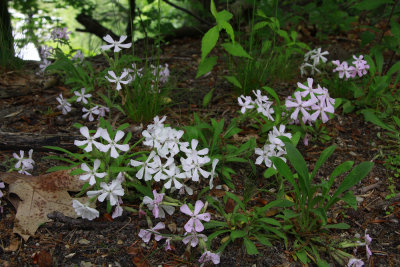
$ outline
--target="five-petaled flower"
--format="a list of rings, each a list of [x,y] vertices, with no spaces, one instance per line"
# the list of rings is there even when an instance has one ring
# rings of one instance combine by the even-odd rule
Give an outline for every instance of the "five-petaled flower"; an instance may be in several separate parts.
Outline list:
[[[191,217],[187,223],[185,224],[184,229],[188,232],[197,231],[195,232],[200,232],[204,230],[204,227],[200,220],[206,221],[207,222],[209,221],[211,217],[209,213],[205,213],[199,214],[201,210],[204,206],[203,202],[201,200],[197,200],[195,204],[194,212],[191,211],[187,204],[185,204],[181,206],[180,211],[185,214],[191,216]]]
[[[124,190],[122,187],[121,182],[117,180],[113,180],[110,184],[107,184],[103,182],[100,184],[101,190],[92,191],[88,191],[87,194],[90,197],[98,195],[98,199],[101,203],[102,202],[107,198],[109,199],[111,207],[117,204],[118,202],[118,197],[124,195]]]
[[[101,132],[101,137],[109,143],[106,145],[102,145],[100,149],[102,152],[106,152],[110,149],[110,154],[112,158],[118,158],[119,154],[116,149],[118,148],[120,150],[125,152],[129,150],[129,144],[117,144],[117,142],[121,140],[123,137],[125,135],[123,131],[119,130],[117,131],[115,135],[114,140],[111,139],[107,130],[108,129],[103,129]]]
[[[154,233],[154,239],[157,241],[161,240],[163,238],[157,230],[165,229],[165,227],[164,223],[160,222],[157,225],[152,228],[148,229],[141,229],[138,235],[139,235],[140,238],[142,238],[143,242],[147,243],[150,241],[152,233],[153,235]]]
[[[89,178],[89,183],[90,185],[94,185],[96,182],[96,177],[100,178],[104,178],[106,175],[106,173],[105,172],[99,173],[96,172],[97,170],[100,166],[101,162],[99,159],[95,159],[94,161],[94,165],[92,169],[88,167],[86,163],[84,163],[81,165],[81,169],[87,173],[80,176],[80,180],[88,180]]]
[[[84,151],[89,152],[93,151],[92,150],[92,144],[94,144],[97,149],[102,150],[100,149],[104,146],[102,144],[94,140],[101,136],[101,134],[103,130],[102,128],[98,128],[94,136],[90,136],[90,134],[88,128],[89,127],[84,126],[80,128],[80,133],[88,140],[75,140],[74,143],[77,146],[82,146],[87,145],[84,149]]]
[[[114,47],[114,52],[118,52],[121,51],[121,47],[124,48],[130,48],[132,44],[133,43],[122,44],[127,38],[127,36],[124,36],[124,35],[120,37],[119,41],[114,41],[112,37],[108,34],[102,39],[109,43],[110,44],[101,46],[102,51],[103,50],[107,50],[113,47]]]
[[[200,263],[204,264],[204,263],[212,261],[215,264],[219,264],[220,262],[220,258],[219,254],[210,252],[211,251],[205,251],[202,255],[199,260]]]
[[[84,204],[80,203],[79,201],[74,199],[73,202],[73,208],[74,208],[77,215],[82,217],[84,219],[92,220],[98,217],[99,217],[99,211],[93,208],[89,207],[88,203]]]
[[[58,104],[61,104],[56,107],[61,110],[63,115],[64,115],[71,111],[71,105],[68,101],[63,98],[62,94],[61,94],[55,99],[60,103]]]
[[[85,90],[86,90],[85,88],[81,88],[81,92],[77,91],[74,92],[74,93],[78,98],[77,97],[76,102],[81,102],[85,104],[87,104],[88,103],[87,98],[89,98],[93,95],[89,94],[85,94]]]
[[[154,199],[149,198],[151,197],[145,196],[143,199],[143,203],[147,205],[150,210],[152,210],[153,214],[155,218],[165,218],[165,214],[164,210],[170,215],[172,215],[175,210],[175,208],[171,206],[163,205],[161,204],[164,196],[166,194],[162,193],[158,194],[154,189],[153,192]]]
[[[126,85],[127,84],[129,83],[131,79],[128,74],[130,74],[129,73],[125,71],[121,74],[120,78],[119,76],[118,78],[114,72],[115,71],[108,71],[108,74],[112,77],[105,76],[105,77],[109,82],[116,83],[117,85],[116,90],[118,91],[122,89],[121,83]],[[123,80],[126,76],[128,79],[129,80]]]

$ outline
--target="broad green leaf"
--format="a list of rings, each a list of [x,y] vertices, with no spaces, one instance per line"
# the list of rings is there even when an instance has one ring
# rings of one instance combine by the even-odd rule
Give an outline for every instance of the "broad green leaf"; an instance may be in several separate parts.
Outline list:
[[[307,264],[308,262],[307,254],[305,250],[303,249],[301,250],[296,252],[296,255],[300,260],[303,264]]]
[[[234,43],[235,43],[235,40],[234,31],[232,27],[229,23],[225,21],[221,21],[218,25],[220,28],[225,29],[225,30],[230,37],[231,38],[231,42]]]
[[[202,39],[201,50],[201,60],[204,61],[206,57],[214,47],[216,44],[218,40],[219,36],[219,31],[217,26],[214,26],[206,32]]]
[[[242,230],[235,230],[231,232],[230,236],[233,242],[234,241],[236,240],[234,239],[241,238],[242,238],[247,235],[246,231]]]
[[[324,150],[321,154],[314,167],[313,171],[311,175],[311,179],[313,179],[315,176],[320,167],[321,167],[332,154],[336,148],[336,145],[332,145]]]
[[[225,222],[211,220],[211,221],[204,223],[204,228],[207,229],[211,229],[219,227],[226,228],[228,228],[229,227],[227,223]]]
[[[255,245],[251,240],[246,237],[242,240],[244,240],[244,243],[248,254],[250,255],[254,255],[258,254],[258,251]]]
[[[384,60],[382,52],[382,49],[378,48],[379,47],[374,47],[375,49],[374,48],[372,52],[373,54],[375,59],[377,70],[380,76],[382,73]]]
[[[211,71],[214,66],[215,66],[217,62],[217,58],[215,55],[214,57],[206,58],[200,62],[198,69],[198,71],[196,75],[196,79],[197,78]]]
[[[271,218],[261,218],[256,221],[261,222],[268,224],[276,226],[279,226],[280,228],[281,224],[276,220]]]
[[[272,176],[277,174],[279,172],[272,167],[269,167],[266,171],[265,169],[264,176],[266,178],[268,178]]]
[[[397,62],[391,67],[387,73],[387,76],[391,76],[395,73],[400,71],[400,61]],[[400,39],[400,36],[399,37]]]
[[[264,21],[262,21],[257,23],[256,23],[253,28],[254,31],[259,29],[263,28],[268,25],[268,22]]]
[[[392,117],[395,122],[400,129],[400,119],[396,116],[393,115]]]
[[[343,163],[342,163],[334,169],[330,176],[328,181],[328,185],[326,191],[324,191],[324,194],[326,194],[334,183],[335,178],[351,169],[354,163],[353,161],[347,161]]]
[[[354,209],[357,209],[357,202],[356,197],[352,191],[349,191],[345,193],[341,198],[341,200],[342,200],[349,205]]]
[[[212,98],[212,93],[213,95],[214,88],[212,89],[204,96],[203,101],[203,106],[204,108],[208,106]]]
[[[230,230],[218,230],[220,231],[216,231],[209,235],[208,235],[207,239],[208,237],[206,244],[207,242],[207,247],[209,247],[209,244],[210,246],[212,240],[218,236],[225,233],[230,232]]]
[[[230,43],[224,43],[222,45],[227,52],[234,56],[243,57],[251,59],[250,55],[245,51],[239,43],[234,43],[236,44]]]
[[[239,88],[242,88],[242,86],[235,76],[224,76],[224,78],[235,86]]]
[[[110,166],[110,170],[112,173],[127,172],[134,171],[135,169],[136,168],[128,167],[122,167],[112,166],[111,168]]]
[[[152,197],[153,195],[152,191],[150,190],[152,189],[147,186],[145,186],[139,183],[127,181],[124,183],[129,187],[133,187],[139,192],[145,196]]]

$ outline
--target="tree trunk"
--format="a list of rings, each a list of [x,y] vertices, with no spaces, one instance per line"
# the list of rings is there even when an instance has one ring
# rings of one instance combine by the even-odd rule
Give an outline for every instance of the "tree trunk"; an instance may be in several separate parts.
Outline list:
[[[133,25],[135,17],[136,4],[135,0],[129,0],[129,8],[128,21],[127,25],[126,34],[128,36],[127,40],[133,42],[133,35],[135,30]]]
[[[11,18],[10,14],[8,10],[8,0],[0,0],[0,64],[2,65],[6,65],[10,59],[14,58],[15,53],[14,48],[14,42],[12,33]]]

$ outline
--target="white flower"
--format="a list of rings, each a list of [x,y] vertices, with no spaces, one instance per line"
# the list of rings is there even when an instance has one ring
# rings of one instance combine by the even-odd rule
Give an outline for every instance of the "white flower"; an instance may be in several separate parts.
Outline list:
[[[164,126],[164,124],[163,124],[166,119],[166,116],[163,116],[160,120],[158,116],[155,116],[153,120],[155,122],[152,124],[150,124],[147,126],[147,130],[151,132],[152,131],[158,128],[163,128]]]
[[[84,55],[81,50],[77,50],[76,54],[73,56],[73,60],[77,60],[80,59],[78,60],[83,61],[84,57]]]
[[[171,169],[166,169],[165,172],[167,175],[167,179],[166,177],[167,182],[163,185],[166,189],[170,189],[173,183],[174,188],[179,189],[184,185],[177,179],[183,179],[188,178],[186,173],[185,172],[181,172],[180,168],[174,164],[169,168]]]
[[[364,262],[362,260],[354,258],[353,258],[351,259],[350,259],[347,265],[347,267],[360,267],[364,266]]]
[[[108,112],[109,112],[109,108],[101,105],[99,106],[98,107],[99,114],[97,115],[100,117],[105,117],[107,111]]]
[[[79,201],[74,199],[73,202],[73,207],[75,210],[76,214],[80,216],[84,219],[92,220],[98,217],[99,217],[99,211],[98,211],[95,209],[88,206],[88,203],[84,204],[80,203]]]
[[[281,156],[287,152],[283,151],[275,151],[275,146],[271,144],[266,144],[263,149],[257,148],[255,148],[255,154],[260,156],[256,159],[256,160],[255,164],[259,165],[263,162],[265,163],[266,167],[270,167],[274,165],[270,159],[271,156],[279,157],[284,161],[286,162],[286,158],[282,157]]]
[[[98,195],[98,199],[101,203],[102,202],[107,198],[109,199],[111,207],[117,204],[118,202],[118,197],[124,195],[124,190],[122,187],[121,182],[117,180],[113,180],[110,184],[107,184],[103,182],[99,185],[102,189],[103,190],[89,191],[88,190],[87,195],[90,197]]]
[[[0,182],[0,188],[5,188],[5,184],[2,182]],[[3,193],[0,189],[0,199],[3,195]],[[0,203],[1,203],[1,202],[0,201]]]
[[[245,96],[241,95],[238,99],[239,106],[241,106],[241,112],[243,115],[246,111],[246,109],[253,109],[254,107],[254,102],[250,96]]]
[[[118,91],[122,89],[121,84],[121,83],[126,85],[127,84],[130,82],[131,78],[128,74],[130,74],[129,73],[125,71],[121,74],[120,78],[119,76],[118,78],[114,72],[115,71],[108,71],[108,74],[112,77],[105,76],[105,77],[109,82],[116,83],[117,85],[116,90]],[[129,80],[123,80],[126,76],[128,79]]]
[[[282,151],[284,150],[280,147],[284,147],[284,144],[281,139],[277,138],[280,136],[284,136],[290,139],[292,137],[291,133],[285,133],[285,125],[280,125],[279,128],[279,130],[274,126],[272,131],[269,132],[268,137],[270,143],[275,146],[278,150]]]
[[[210,175],[211,176],[210,179],[209,183],[210,189],[210,191],[213,187],[213,180],[215,176],[215,170],[217,163],[218,165],[219,159],[215,159],[217,158],[213,159],[212,164],[212,169]]]
[[[124,136],[124,132],[120,130],[117,131],[113,140],[112,141],[107,130],[103,128],[101,135],[101,137],[109,143],[110,144],[105,145],[104,144],[100,150],[105,153],[109,150],[111,151],[110,153],[111,157],[115,158],[119,158],[119,154],[116,149],[118,148],[120,150],[125,152],[129,150],[129,144],[117,144],[117,142],[121,140]]]
[[[191,148],[183,147],[181,147],[181,151],[185,153],[188,158],[189,162],[188,163],[191,161],[192,162],[197,162],[197,161],[202,158],[198,156],[203,156],[207,154],[208,154],[208,148],[205,148],[198,151],[196,149],[198,144],[198,140],[196,139],[192,139],[191,142]],[[207,163],[209,160],[208,158],[208,160]]]
[[[327,58],[323,56],[326,55],[330,54],[329,53],[328,51],[325,51],[321,53],[321,48],[320,48],[312,50],[315,52],[311,55],[310,54],[310,59],[313,59],[313,65],[315,66],[319,64],[320,60],[324,63],[327,61]]]
[[[59,103],[59,104],[61,104],[56,107],[61,110],[63,115],[64,115],[71,111],[71,104],[64,99],[61,93],[56,99]]]
[[[74,94],[79,97],[76,100],[76,102],[81,102],[85,104],[87,104],[88,103],[87,98],[89,98],[93,95],[89,94],[85,94],[85,90],[86,90],[85,88],[81,88],[81,92],[75,91]]]
[[[113,47],[114,47],[114,52],[118,52],[122,49],[119,47],[126,48],[130,48],[132,44],[133,43],[122,44],[127,38],[127,36],[124,36],[124,35],[120,37],[119,41],[114,41],[112,38],[108,33],[103,39],[104,40],[109,43],[110,43],[109,45],[105,45],[101,46],[102,51],[103,50],[107,50]]]
[[[167,167],[173,164],[174,160],[173,158],[169,158],[165,164],[162,163],[160,157],[157,155],[156,155],[153,160],[153,162],[148,165],[153,169],[155,174],[153,177],[153,178],[157,183],[158,181],[167,179],[168,176],[165,174]]]
[[[28,153],[29,155],[29,157],[28,158],[24,158],[24,151],[22,150],[20,150],[20,156],[19,156],[15,153],[13,153],[13,157],[19,161],[13,166],[17,169],[22,168],[25,170],[33,169],[34,161],[32,158],[33,150],[34,149],[30,149]]]
[[[94,136],[92,138],[90,135],[88,128],[85,126],[84,126],[80,128],[80,132],[87,140],[82,141],[80,140],[75,140],[74,143],[76,146],[80,146],[87,145],[84,150],[87,152],[91,152],[92,150],[92,144],[94,144],[98,150],[99,149],[101,152],[101,148],[104,146],[102,144],[94,140],[101,136],[101,132],[104,130],[102,128],[98,128]]]
[[[84,119],[88,118],[89,121],[93,121],[94,119],[93,114],[96,115],[97,115],[101,112],[98,110],[98,106],[95,106],[90,109],[89,110],[84,107],[82,108],[82,112],[86,113],[81,117]]]
[[[90,185],[94,185],[96,182],[96,177],[100,178],[104,178],[106,174],[105,172],[101,173],[97,173],[96,171],[99,167],[101,163],[102,162],[98,159],[97,158],[94,162],[94,164],[93,169],[90,169],[84,162],[81,166],[81,169],[86,172],[88,172],[85,174],[80,176],[80,180],[88,180],[89,178],[89,183]]]
[[[135,160],[131,160],[130,163],[133,167],[142,166],[143,166],[136,174],[136,178],[141,179],[142,179],[144,175],[144,181],[148,181],[152,179],[152,174],[154,174],[154,172],[153,168],[149,167],[149,163],[154,157],[156,155],[154,151],[151,151],[146,161],[144,162],[137,161]]]
[[[197,157],[196,161],[192,159],[194,158],[186,158],[188,159],[181,158],[182,167],[184,171],[191,174],[191,177],[193,181],[198,182],[199,180],[199,172],[205,178],[209,178],[207,177],[211,174],[210,173],[202,169],[201,167],[210,161],[210,157],[204,156],[206,157]]]

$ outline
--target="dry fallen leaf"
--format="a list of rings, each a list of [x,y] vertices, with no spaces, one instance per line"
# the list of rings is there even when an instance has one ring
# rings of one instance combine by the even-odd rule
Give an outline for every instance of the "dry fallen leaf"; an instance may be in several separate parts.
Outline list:
[[[46,215],[54,211],[58,211],[69,217],[76,218],[77,216],[72,206],[72,199],[67,191],[80,191],[85,181],[79,180],[79,176],[70,176],[68,171],[60,171],[38,176],[30,176],[17,173],[0,173],[0,179],[9,185],[9,194],[14,193],[22,200],[10,200],[17,211],[15,219],[13,232],[21,235],[26,242],[30,236],[34,235],[40,224],[51,221]],[[84,202],[88,199],[85,197],[77,200]]]

